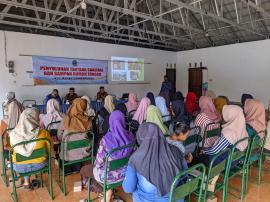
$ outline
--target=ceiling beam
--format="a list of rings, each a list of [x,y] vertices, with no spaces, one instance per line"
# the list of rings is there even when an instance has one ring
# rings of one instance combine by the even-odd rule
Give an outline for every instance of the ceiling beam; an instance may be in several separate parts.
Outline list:
[[[202,14],[203,15],[213,18],[230,25],[239,28],[241,30],[243,30],[251,33],[264,38],[265,40],[267,37],[267,36],[261,33],[257,32],[257,31],[250,28],[251,29],[242,26],[232,21],[220,16],[214,14],[200,9],[192,6],[190,5],[177,0],[165,0],[176,5],[180,7],[183,7],[193,12]]]

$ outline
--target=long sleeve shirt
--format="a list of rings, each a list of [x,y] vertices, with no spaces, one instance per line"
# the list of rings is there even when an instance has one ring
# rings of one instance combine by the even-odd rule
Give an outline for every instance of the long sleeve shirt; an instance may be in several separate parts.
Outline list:
[[[227,148],[232,145],[222,134],[220,138],[217,143],[217,144],[214,145],[214,146],[207,148],[204,150],[204,154],[210,155],[214,155],[219,153],[219,152],[223,151]]]

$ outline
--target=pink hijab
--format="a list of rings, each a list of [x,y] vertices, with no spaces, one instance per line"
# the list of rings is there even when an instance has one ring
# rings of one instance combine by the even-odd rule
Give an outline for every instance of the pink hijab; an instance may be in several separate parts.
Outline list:
[[[130,112],[137,109],[138,105],[137,100],[137,95],[134,93],[129,93],[128,102],[126,103],[125,104],[128,112]]]
[[[64,116],[60,111],[60,107],[59,102],[55,99],[50,99],[47,103],[46,109],[47,113],[45,114],[40,114],[40,125],[45,128],[52,122],[58,121],[62,121],[62,120]]]
[[[226,123],[222,126],[222,130],[221,132],[228,141],[233,145],[238,141],[246,137],[249,137],[247,132],[246,130],[246,126],[245,119],[242,108],[238,106],[234,105],[225,105],[223,108],[223,116],[224,120]],[[244,151],[248,145],[248,141],[246,141],[238,144],[237,149],[241,150],[239,151]]]
[[[199,100],[199,106],[201,110],[201,113],[205,113],[207,117],[215,122],[217,122],[221,121],[221,117],[219,113],[217,112],[213,102],[212,99],[212,98],[205,96],[201,96]]]
[[[140,101],[140,103],[137,110],[136,111],[133,117],[133,121],[134,120],[138,121],[139,124],[141,124],[146,120],[147,114],[147,109],[149,105],[150,107],[151,102],[149,98],[145,97]]]
[[[259,132],[264,131],[266,127],[265,118],[265,111],[263,103],[261,101],[253,99],[247,99],[245,102],[244,110],[246,122],[248,124],[257,132]],[[263,132],[262,134],[264,134]]]

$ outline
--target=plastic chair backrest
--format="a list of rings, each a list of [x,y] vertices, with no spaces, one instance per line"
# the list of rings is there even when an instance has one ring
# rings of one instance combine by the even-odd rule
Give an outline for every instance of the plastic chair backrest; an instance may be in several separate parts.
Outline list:
[[[229,160],[231,156],[231,149],[228,148],[224,150],[215,155],[212,159],[208,168],[207,183],[208,184],[210,180],[219,174],[225,171],[227,172],[230,170],[228,169],[227,169],[229,165]],[[221,159],[223,160],[216,164],[216,161],[220,159],[219,158],[223,156],[223,155],[227,155],[227,158]]]
[[[200,201],[202,193],[204,177],[205,177],[205,166],[202,164],[198,164],[184,171],[180,171],[174,179],[170,189],[169,200],[170,202],[174,202],[184,198],[189,195],[195,191],[199,188],[199,194],[198,201]],[[187,182],[186,182],[183,184],[178,185],[180,180],[184,178],[185,176],[189,176]],[[197,176],[192,178],[191,173],[195,171],[199,171]]]
[[[201,128],[198,126],[196,126],[190,129],[190,131],[193,131],[194,129],[195,134],[191,135],[185,140],[183,144],[185,145],[183,146],[187,146],[191,144],[196,143],[198,144],[200,142],[201,138],[200,134],[201,132]]]
[[[41,148],[39,149],[35,149],[29,157],[26,157],[21,155],[17,153],[16,154],[16,158],[15,156],[16,161],[14,162],[21,162],[29,160],[31,160],[47,156],[50,158],[50,151],[47,150],[47,148]],[[12,164],[12,155],[14,151],[14,147],[15,148],[20,145],[23,145],[28,144],[33,142],[46,141],[50,146],[51,148],[51,144],[50,141],[46,138],[37,138],[39,139],[29,140],[31,141],[26,141],[19,143],[18,143],[11,147],[10,154],[9,158]]]
[[[209,123],[211,124],[207,124],[207,126],[205,128],[204,137],[207,138],[218,136],[222,135],[221,134],[221,130],[220,123]],[[211,126],[216,125],[219,124],[219,126],[220,127],[216,128],[210,130]]]
[[[250,145],[250,138],[248,137],[246,137],[240,140],[235,143],[232,149],[232,153],[230,161],[235,161],[242,160],[244,164],[245,162],[246,164],[246,162],[248,158],[248,153]],[[237,149],[237,145],[245,141],[248,141],[248,145],[247,148],[243,151],[241,151]]]

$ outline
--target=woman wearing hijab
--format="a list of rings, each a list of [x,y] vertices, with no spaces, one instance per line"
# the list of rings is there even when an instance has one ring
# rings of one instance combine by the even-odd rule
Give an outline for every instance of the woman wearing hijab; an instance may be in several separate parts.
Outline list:
[[[214,91],[212,90],[208,90],[205,92],[205,96],[208,97],[210,97],[213,101],[216,97],[216,95]]]
[[[55,99],[51,99],[47,102],[46,111],[48,113],[44,114],[40,114],[40,126],[45,129],[47,128],[47,127],[51,122],[62,121],[64,114],[60,112],[60,107],[59,102]],[[55,125],[51,126],[54,127],[49,129],[54,129],[58,128],[56,123]]]
[[[219,152],[223,151],[227,148],[232,148],[235,143],[244,138],[248,137],[248,134],[246,130],[246,126],[245,119],[242,108],[238,106],[234,105],[225,105],[223,109],[223,118],[225,122],[226,123],[222,126],[221,135],[221,136],[217,141],[214,146],[205,149],[202,154],[198,156],[194,163],[199,163],[201,162],[207,165],[209,164],[214,155],[218,154]],[[236,149],[243,151],[245,150],[248,144],[248,141],[245,141],[238,144],[237,145]],[[226,159],[227,156],[222,157]],[[218,161],[214,162],[218,164]],[[220,159],[219,161],[223,160]]]
[[[224,106],[229,104],[229,99],[225,96],[219,96],[215,99],[214,100],[214,104],[217,111],[217,113],[218,111],[220,115],[222,115],[222,111]]]
[[[153,123],[143,123],[138,130],[137,137],[137,141],[140,146],[132,155],[129,160],[125,178],[123,184],[123,188],[126,193],[133,193],[133,202],[148,202],[152,201],[163,202],[168,202],[170,187],[174,178],[181,169],[182,171],[182,161],[184,158],[181,152],[179,152],[179,149],[173,145],[168,144],[165,138],[163,133],[157,125]]]
[[[197,103],[197,97],[195,93],[193,92],[188,92],[187,96],[186,97],[186,110],[188,115],[192,117],[198,116],[196,115],[198,114],[200,109],[199,108],[198,104]]]
[[[114,103],[113,102],[113,97],[110,95],[105,96],[104,105],[101,109],[98,114],[99,122],[99,132],[100,134],[104,134],[108,131],[109,127],[109,118],[110,114],[114,111],[115,107]]]
[[[16,127],[11,131],[10,136],[10,140],[11,146],[15,145],[24,141],[29,141],[29,140],[45,138],[51,142],[51,138],[49,133],[45,130],[40,128],[39,123],[40,122],[39,117],[39,113],[36,109],[32,108],[28,108],[23,111],[21,115],[18,123]],[[32,154],[34,150],[39,149],[46,148],[49,153],[50,146],[45,140],[36,142],[25,145],[16,146],[14,150],[13,157],[12,155],[14,165],[13,166],[14,170],[19,173],[26,173],[35,171],[41,169],[47,165],[48,161],[48,157],[46,156],[36,159],[29,160],[17,163],[16,162],[16,154],[19,154],[23,156],[28,157]],[[24,177],[24,182],[23,184],[24,188],[29,189],[31,188],[30,181],[30,177]]]
[[[261,138],[263,138],[265,134],[264,132],[266,128],[265,119],[265,109],[263,104],[261,101],[253,99],[247,99],[245,102],[244,108],[244,112],[246,121],[246,128],[248,133],[250,137],[253,137],[258,134]]]
[[[177,122],[183,122],[188,123],[188,118],[186,112],[184,100],[184,98],[181,92],[177,92],[176,91],[174,100],[171,101],[171,104],[173,116],[172,120],[174,123]]]
[[[152,92],[148,92],[146,96],[147,97],[150,99],[151,103],[151,105],[154,105],[155,107],[155,97],[153,93]]]
[[[120,111],[126,116],[127,114],[127,109],[125,104],[123,103],[119,103],[119,104],[115,106],[115,110],[119,110]]]
[[[134,112],[133,120],[137,121],[140,125],[141,124],[146,120],[147,114],[147,108],[150,106],[151,102],[147,97],[145,97],[141,99],[139,106],[135,113]]]
[[[88,139],[87,134],[87,133],[90,129],[92,126],[92,119],[88,116],[85,115],[85,114],[87,107],[87,101],[83,99],[79,98],[76,98],[72,103],[58,129],[58,138],[61,142],[63,138],[66,142],[72,141],[83,140]],[[67,161],[72,161],[81,159],[86,157],[87,156],[91,155],[90,148],[88,147],[78,149],[74,150],[65,150],[64,157],[66,162]],[[70,172],[80,170],[81,164],[79,165],[75,165],[67,166],[66,168],[67,172]],[[60,159],[62,156],[62,152],[64,151],[60,151],[60,155],[59,153]],[[75,133],[71,135],[67,135],[72,132],[76,132]]]
[[[18,101],[16,100],[15,96],[15,92],[8,92],[6,95],[6,100],[4,104],[4,107],[7,111],[7,118],[6,123],[8,128],[14,128],[17,124],[19,120],[19,118],[23,110],[23,108],[22,104]]]
[[[125,129],[125,116],[121,111],[117,110],[112,112],[109,119],[109,129],[105,136],[104,136],[100,142],[99,147],[94,164],[95,165],[89,165],[85,166],[81,169],[81,173],[84,178],[90,177],[96,181],[103,184],[104,182],[104,175],[105,163],[104,158],[105,160],[106,154],[111,150],[123,146],[131,144],[136,142],[135,137],[130,132]],[[123,180],[125,176],[126,167],[122,168],[108,172],[107,182],[110,184],[119,182]],[[109,161],[115,160],[130,156],[134,150],[132,148],[128,148],[117,152],[114,152],[109,159]],[[107,201],[110,201],[112,197],[112,190],[108,190],[106,194]]]
[[[91,100],[88,96],[82,96],[81,99],[83,99],[87,101],[87,108],[85,112],[85,115],[91,117],[95,117],[95,112],[93,108],[92,109]]]
[[[254,97],[250,94],[248,94],[244,93],[243,95],[242,93],[241,100],[242,107],[244,107],[245,103],[246,100],[249,99],[254,99]]]
[[[210,127],[207,128],[207,130],[212,130],[217,128],[221,125],[217,122],[220,122],[221,121],[221,117],[219,113],[216,110],[212,100],[210,97],[202,96],[201,96],[199,100],[199,106],[201,110],[199,114],[197,116],[194,123],[195,123],[195,126],[199,126],[201,129],[201,136],[203,136],[205,132],[206,128],[207,125],[211,123],[218,123],[216,124],[211,124]],[[217,138],[215,137],[211,138],[207,138],[205,141],[205,143],[204,147],[209,147],[213,145],[216,142]]]
[[[147,109],[147,113],[146,122],[149,122],[157,124],[161,130],[165,135],[168,135],[169,133],[169,131],[167,127],[163,122],[161,113],[159,109],[155,106],[150,105]]]
[[[137,110],[138,104],[137,99],[137,95],[134,93],[129,93],[128,100],[129,101],[125,103],[125,104],[127,108],[128,113],[133,112],[131,111]]]
[[[161,112],[162,116],[164,122],[170,121],[171,119],[170,114],[167,107],[166,102],[166,100],[161,96],[157,96],[155,99],[156,106],[158,107]]]

